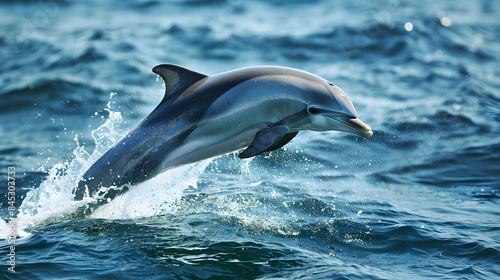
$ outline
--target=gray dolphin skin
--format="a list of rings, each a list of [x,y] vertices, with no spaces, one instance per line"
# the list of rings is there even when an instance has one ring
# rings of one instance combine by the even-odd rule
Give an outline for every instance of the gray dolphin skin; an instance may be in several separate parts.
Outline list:
[[[296,69],[272,66],[249,67],[209,76],[179,66],[168,64],[162,64],[153,68],[153,72],[161,76],[165,82],[166,91],[163,100],[142,122],[92,165],[84,175],[73,192],[75,200],[81,200],[85,197],[95,197],[108,200],[127,190],[128,186],[142,182],[172,168],[246,148],[239,154],[239,158],[248,158],[283,147],[302,130],[327,131],[343,131],[370,138],[373,134],[370,127],[358,119],[353,104],[345,93],[338,87],[318,76]]]

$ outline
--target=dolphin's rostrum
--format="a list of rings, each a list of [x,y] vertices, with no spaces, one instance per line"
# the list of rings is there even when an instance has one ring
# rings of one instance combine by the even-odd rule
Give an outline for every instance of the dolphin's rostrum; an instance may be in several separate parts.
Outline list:
[[[326,131],[330,130],[350,132],[365,137],[371,137],[373,133],[369,126],[357,119],[355,109],[347,95],[338,87],[318,76],[296,69],[272,66],[249,67],[209,76],[179,66],[168,64],[162,64],[153,68],[153,72],[161,76],[165,82],[166,90],[163,100],[142,122],[92,165],[74,190],[74,200],[80,200],[87,196],[102,199],[112,198],[127,189],[127,185],[139,183],[153,177],[166,170],[212,157],[245,148],[239,155],[240,158],[247,158],[280,148],[293,139],[300,130]]]

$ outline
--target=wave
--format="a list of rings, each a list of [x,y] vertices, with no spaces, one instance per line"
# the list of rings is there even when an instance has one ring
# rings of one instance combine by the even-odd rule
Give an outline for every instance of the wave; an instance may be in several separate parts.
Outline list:
[[[437,154],[426,160],[423,163],[400,167],[387,172],[373,174],[374,179],[386,182],[404,184],[408,182],[416,182],[427,185],[445,187],[462,187],[466,186],[480,188],[490,187],[492,198],[499,196],[494,193],[500,190],[498,184],[500,180],[496,165],[500,160],[500,144],[497,143],[488,145],[464,148],[450,153],[443,153]]]
[[[80,107],[85,107],[86,102],[94,102],[101,101],[96,98],[83,94],[77,94],[89,90],[88,85],[82,83],[59,79],[55,79],[49,80],[43,79],[31,83],[20,88],[7,91],[1,92],[3,101],[0,105],[0,110],[4,113],[10,113],[14,111],[23,110],[29,108],[33,109],[38,106],[43,108],[48,113],[52,113],[64,115],[69,113],[73,114]],[[95,92],[99,93],[99,89],[95,89]]]

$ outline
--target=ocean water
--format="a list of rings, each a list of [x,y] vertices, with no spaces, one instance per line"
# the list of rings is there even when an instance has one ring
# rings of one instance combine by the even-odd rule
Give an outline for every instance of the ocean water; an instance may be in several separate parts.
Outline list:
[[[29,0],[0,2],[0,204],[0,279],[500,279],[500,28],[500,1],[288,1],[194,0],[158,1],[107,1]],[[242,161],[233,153],[175,169],[141,184],[87,216],[78,214],[86,202],[72,202],[71,189],[86,169],[129,130],[139,123],[160,102],[165,88],[151,69],[161,63],[175,63],[210,75],[242,67],[258,65],[280,65],[306,70],[332,81],[350,95],[360,119],[371,126],[375,134],[370,140],[338,132],[302,132],[283,149]],[[9,221],[16,216],[16,234],[11,235]]]

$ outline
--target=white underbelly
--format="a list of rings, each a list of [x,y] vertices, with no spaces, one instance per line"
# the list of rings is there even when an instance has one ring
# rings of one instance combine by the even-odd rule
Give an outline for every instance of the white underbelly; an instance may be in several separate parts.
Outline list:
[[[256,128],[251,130],[246,130],[238,134],[229,133],[210,135],[201,135],[194,133],[188,137],[178,148],[169,153],[167,157],[163,161],[161,167],[162,171],[183,165],[199,161],[235,151],[247,147],[253,140],[258,130]]]

